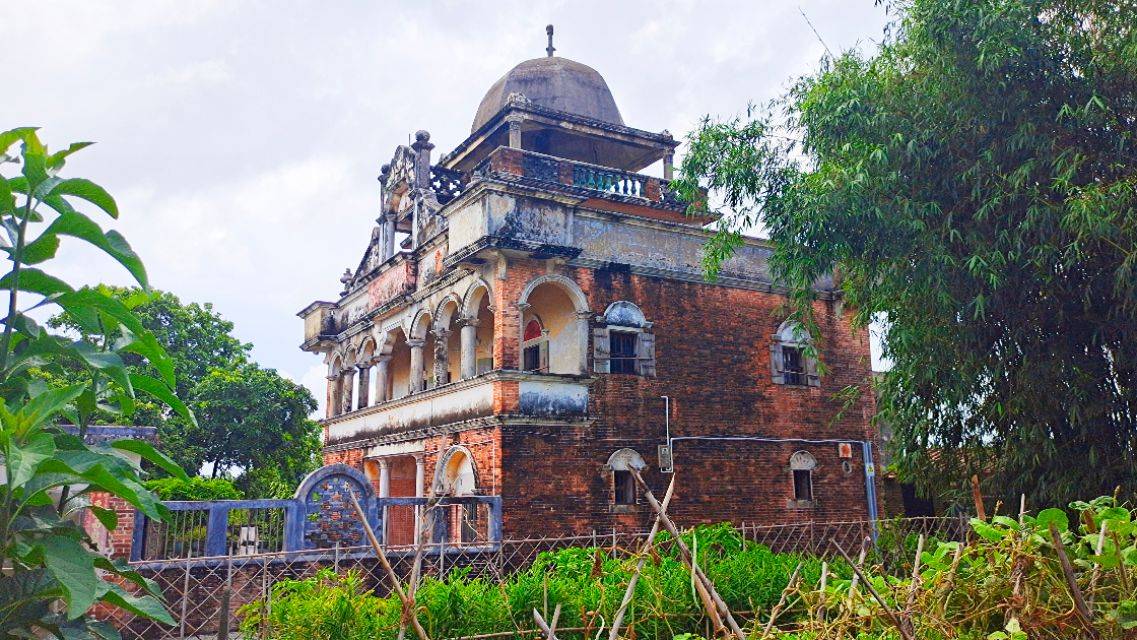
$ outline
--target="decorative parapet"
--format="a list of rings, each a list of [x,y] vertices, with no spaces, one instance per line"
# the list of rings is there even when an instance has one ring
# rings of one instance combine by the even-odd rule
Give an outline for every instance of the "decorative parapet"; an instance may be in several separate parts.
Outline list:
[[[668,182],[660,178],[508,147],[499,147],[483,160],[474,170],[475,175],[520,181],[542,186],[554,186],[559,190],[585,197],[600,197],[630,204],[635,204],[685,213],[687,206],[669,187]]]

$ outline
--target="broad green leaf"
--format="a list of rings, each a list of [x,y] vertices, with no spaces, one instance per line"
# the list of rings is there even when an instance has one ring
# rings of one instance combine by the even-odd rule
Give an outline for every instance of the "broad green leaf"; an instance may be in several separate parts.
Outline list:
[[[93,142],[77,142],[69,145],[67,149],[50,154],[47,160],[47,165],[49,169],[57,170],[63,167],[68,156],[73,154],[78,151],[94,144]]]
[[[152,596],[136,596],[127,592],[123,588],[116,584],[104,582],[106,590],[100,598],[104,601],[138,615],[145,617],[170,625],[174,625],[174,620],[163,604],[156,598]]]
[[[102,351],[89,343],[77,340],[70,345],[76,354],[90,366],[104,373],[121,386],[128,392],[133,392],[125,364],[117,353]]]
[[[189,480],[187,474],[178,464],[156,449],[150,443],[140,440],[119,440],[111,443],[111,447],[136,454],[159,467],[174,477],[185,480]]]
[[[59,237],[53,233],[49,233],[45,232],[24,247],[21,257],[21,263],[29,265],[39,264],[55,257],[60,245]]]
[[[198,424],[193,413],[177,396],[167,385],[160,381],[144,374],[131,374],[132,383],[136,388],[145,392],[174,409],[176,413],[194,425]]]
[[[85,471],[81,476],[90,483],[108,492],[125,500],[148,517],[153,519],[160,520],[163,513],[153,495],[141,485],[131,480],[119,477],[108,471],[106,467],[99,465]]]
[[[0,154],[6,154],[15,142],[24,140],[28,136],[38,130],[38,127],[18,127],[0,133]]]
[[[33,244],[50,235],[65,235],[81,239],[99,248],[116,260],[126,268],[140,285],[148,287],[145,269],[141,261],[120,233],[114,230],[103,232],[100,226],[83,213],[73,210],[60,212],[39,238],[35,240]]]
[[[88,508],[96,518],[108,531],[112,531],[117,528],[118,520],[118,515],[114,510],[92,505]]]
[[[51,190],[51,194],[77,197],[94,204],[114,218],[118,217],[117,205],[112,196],[103,188],[90,180],[80,178],[65,179]]]
[[[68,617],[75,618],[84,614],[96,602],[101,582],[94,568],[94,554],[83,547],[79,540],[56,535],[46,537],[40,541],[44,548],[44,562],[50,572],[59,581],[65,592],[68,609]]]
[[[1051,522],[1055,524],[1060,532],[1066,532],[1069,528],[1069,520],[1065,510],[1054,508],[1049,508],[1041,511],[1036,517],[1037,524],[1043,529],[1047,529]]]
[[[24,268],[20,270],[18,290],[49,296],[56,294],[75,291],[72,287],[62,280],[35,268]],[[12,271],[0,278],[0,289],[10,291],[13,287],[15,278]]]
[[[55,446],[51,435],[45,432],[39,431],[33,434],[23,443],[10,443],[7,451],[8,459],[8,465],[12,475],[8,482],[12,488],[18,488],[24,486],[34,475],[37,467],[46,460],[50,459],[55,452]]]

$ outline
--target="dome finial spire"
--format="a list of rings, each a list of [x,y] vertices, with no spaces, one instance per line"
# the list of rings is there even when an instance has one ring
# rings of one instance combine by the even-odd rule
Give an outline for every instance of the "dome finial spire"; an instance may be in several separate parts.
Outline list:
[[[553,44],[554,25],[550,24],[546,26],[546,31],[548,38],[548,45],[546,49],[547,55],[549,57],[553,57],[554,53],[556,50]]]

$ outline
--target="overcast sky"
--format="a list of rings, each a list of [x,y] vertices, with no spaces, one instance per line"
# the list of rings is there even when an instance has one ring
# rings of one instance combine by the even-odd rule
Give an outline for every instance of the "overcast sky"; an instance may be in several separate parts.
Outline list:
[[[831,51],[870,46],[880,39],[886,15],[872,0],[715,2],[711,1],[290,2],[196,1],[51,2],[6,0],[0,4],[0,24],[5,25],[5,64],[0,65],[0,128],[35,124],[52,147],[83,139],[99,142],[70,161],[66,175],[93,178],[117,197],[123,217],[117,225],[146,262],[153,286],[176,293],[184,301],[213,302],[262,363],[311,386],[322,403],[324,369],[317,357],[298,350],[303,328],[295,313],[315,299],[336,299],[343,268],[356,266],[377,214],[379,167],[418,129],[430,130],[438,157],[466,137],[478,103],[491,84],[519,61],[544,55],[546,23],[555,24],[557,54],[595,67],[605,78],[628,126],[682,136],[705,114],[728,116],[782,93],[792,78],[812,69],[825,50],[802,15],[803,11]],[[114,263],[66,241],[55,271],[74,283],[129,283]]]

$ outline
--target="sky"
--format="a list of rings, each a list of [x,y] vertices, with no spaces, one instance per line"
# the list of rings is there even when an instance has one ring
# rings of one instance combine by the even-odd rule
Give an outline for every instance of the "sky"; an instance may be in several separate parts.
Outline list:
[[[480,99],[493,82],[520,61],[545,55],[545,24],[554,23],[557,54],[590,65],[604,75],[627,125],[683,137],[705,115],[728,117],[782,94],[794,78],[812,70],[825,52],[872,47],[881,37],[886,12],[871,0],[651,1],[311,2],[210,0],[37,1],[7,0],[0,4],[0,24],[5,25],[5,64],[0,65],[0,129],[33,124],[53,149],[81,139],[98,143],[72,158],[63,175],[94,179],[117,197],[122,218],[104,226],[118,228],[142,257],[154,287],[173,292],[185,302],[212,302],[261,363],[309,386],[322,404],[325,369],[318,356],[299,351],[303,326],[295,314],[314,299],[336,299],[343,269],[356,266],[378,214],[378,171],[415,130],[430,131],[437,158],[465,139]],[[131,284],[118,264],[67,239],[52,272],[75,284]]]

